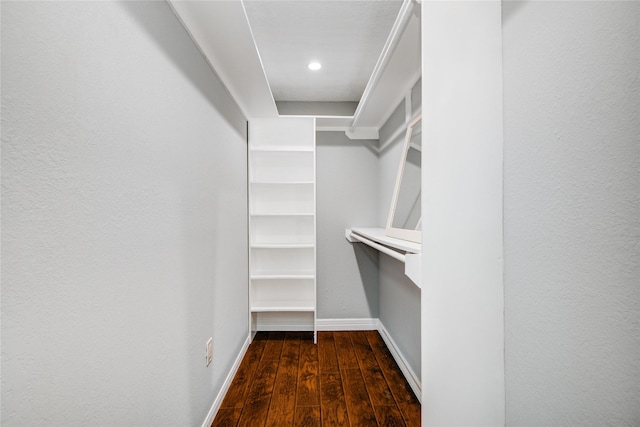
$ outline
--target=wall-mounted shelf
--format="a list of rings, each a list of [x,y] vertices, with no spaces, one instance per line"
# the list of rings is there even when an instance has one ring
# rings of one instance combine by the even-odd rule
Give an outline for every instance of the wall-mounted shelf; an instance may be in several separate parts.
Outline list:
[[[283,280],[314,279],[316,274],[310,272],[304,272],[299,272],[257,272],[251,275],[251,280],[272,280],[274,279]]]
[[[280,243],[270,243],[268,244],[251,244],[251,248],[264,249],[292,249],[299,248],[297,249],[306,248],[313,248],[316,246],[313,244],[302,244]]]
[[[290,217],[309,216],[313,217],[315,215],[314,213],[304,212],[295,213],[283,212],[273,212],[269,213],[251,213],[251,216],[273,217]]]
[[[292,145],[288,146],[282,145],[271,145],[269,146],[266,145],[258,147],[251,147],[248,149],[252,152],[271,152],[269,153],[278,152],[312,152],[315,150],[311,147],[298,146]]]
[[[312,312],[315,310],[313,301],[309,301],[306,305],[300,305],[299,301],[278,300],[274,301],[270,300],[263,303],[256,302],[251,308],[251,312],[285,312],[289,311],[296,312]]]
[[[416,286],[421,287],[421,244],[386,236],[384,228],[352,228],[346,230],[345,236],[348,241],[354,243],[363,243],[405,264],[405,274],[413,281]]]
[[[314,181],[271,181],[267,182],[263,181],[251,181],[250,184],[253,185],[277,186],[284,185],[282,186],[304,185],[314,185]]]

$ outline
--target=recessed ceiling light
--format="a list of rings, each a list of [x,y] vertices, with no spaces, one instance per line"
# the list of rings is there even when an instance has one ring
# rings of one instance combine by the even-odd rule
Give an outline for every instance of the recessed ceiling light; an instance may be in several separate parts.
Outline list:
[[[314,61],[308,64],[308,68],[313,71],[317,71],[317,70],[321,69],[322,65],[318,62]]]

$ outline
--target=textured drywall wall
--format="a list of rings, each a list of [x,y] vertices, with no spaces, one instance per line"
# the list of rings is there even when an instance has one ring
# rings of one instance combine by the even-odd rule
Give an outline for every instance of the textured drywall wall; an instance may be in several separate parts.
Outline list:
[[[381,227],[386,227],[392,198],[395,186],[399,166],[402,155],[406,126],[405,124],[405,102],[402,101],[380,129],[380,139],[383,149],[380,154],[380,171],[378,185],[380,193],[378,203],[378,221]],[[404,129],[396,133],[399,128]],[[392,141],[391,138],[395,135],[397,135]]]
[[[379,257],[380,319],[416,377],[420,380],[421,370],[420,319],[421,311],[420,290],[404,273],[405,264],[381,253]]]
[[[501,4],[497,1],[467,2],[435,2],[422,2],[423,77],[422,81],[423,135],[423,210],[422,317],[422,425],[495,426],[504,424],[504,352],[502,236],[502,101]]]
[[[201,425],[248,333],[247,280],[246,121],[165,2],[2,2],[2,390],[1,425]],[[212,335],[214,344],[213,365],[205,368],[205,343]]]
[[[505,239],[506,413],[508,425],[640,425],[640,82],[640,2],[505,2],[503,14],[504,55],[505,154],[504,229]]]
[[[376,141],[348,139],[343,132],[317,132],[316,140],[317,208],[317,289],[318,319],[379,318],[378,251],[361,244],[350,243],[345,238],[345,229],[357,226],[364,227],[377,227],[377,210],[378,190],[376,186],[378,178],[378,157],[372,149]]]
[[[406,132],[406,100],[403,100],[394,110],[379,130],[381,154],[380,155],[380,171],[379,182],[380,196],[378,202],[378,212],[379,222],[382,226],[386,226],[387,221],[399,165],[402,154],[404,140]],[[421,78],[415,84],[411,90],[411,102],[410,119],[421,111]],[[401,132],[396,132],[401,128]]]
[[[379,254],[380,319],[398,347],[416,376],[420,379],[420,338],[420,290],[404,273],[404,264],[384,254]],[[380,154],[379,161],[378,196],[378,226],[385,228],[403,149],[405,132],[403,130],[395,140],[388,145]],[[400,127],[405,128],[405,102],[402,101],[380,129],[381,142],[384,144],[396,131]],[[420,104],[421,95],[420,90],[421,86],[419,81],[412,90],[412,110],[415,112]]]

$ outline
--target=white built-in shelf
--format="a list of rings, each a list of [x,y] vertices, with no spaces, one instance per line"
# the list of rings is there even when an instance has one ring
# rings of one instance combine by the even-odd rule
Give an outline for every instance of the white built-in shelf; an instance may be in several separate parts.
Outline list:
[[[255,241],[250,243],[250,247],[254,249],[310,249],[315,247],[315,243],[313,241],[313,236],[310,236],[309,239],[303,240],[296,240],[292,239],[287,241]]]
[[[258,146],[250,147],[249,150],[253,152],[276,152],[274,153],[281,152],[313,152],[315,147],[303,146],[284,146],[272,145],[270,146]]]
[[[348,241],[354,243],[363,243],[393,258],[405,263],[405,274],[413,281],[416,286],[421,287],[421,244],[405,240],[390,237],[385,234],[385,229],[381,228],[352,228],[346,230],[345,236]]]
[[[253,185],[278,186],[281,185],[287,186],[302,185],[312,185],[315,183],[312,181],[251,181],[250,184]]]
[[[260,249],[313,249],[316,245],[312,243],[301,244],[293,243],[263,243],[261,244],[251,244],[251,248]]]
[[[283,279],[287,280],[302,279],[314,279],[316,275],[312,272],[298,271],[300,272],[291,271],[286,272],[256,272],[251,274],[250,278],[253,280],[264,280]]]
[[[313,300],[310,300],[306,302],[294,300],[293,301],[285,300],[269,300],[264,302],[258,301],[254,301],[254,303],[251,307],[251,312],[271,312],[288,311],[311,312],[315,311],[315,304]]]
[[[421,253],[421,244],[405,240],[395,238],[387,236],[384,228],[358,228],[350,228],[351,232],[369,239],[373,241],[397,250],[410,253]]]
[[[284,212],[282,213],[278,212],[275,212],[271,213],[251,213],[250,215],[254,217],[306,217],[304,216],[311,217],[312,217],[316,214],[312,213],[292,213]]]

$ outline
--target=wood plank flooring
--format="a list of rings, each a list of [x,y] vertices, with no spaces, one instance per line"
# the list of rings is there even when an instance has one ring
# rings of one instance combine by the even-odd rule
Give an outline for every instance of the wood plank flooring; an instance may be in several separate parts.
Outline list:
[[[334,426],[406,426],[411,427],[420,425],[420,404],[386,346],[378,331],[342,331],[338,332],[318,332],[318,344],[314,346],[312,332],[258,332],[245,355],[211,427],[244,426],[299,426],[303,427]]]

